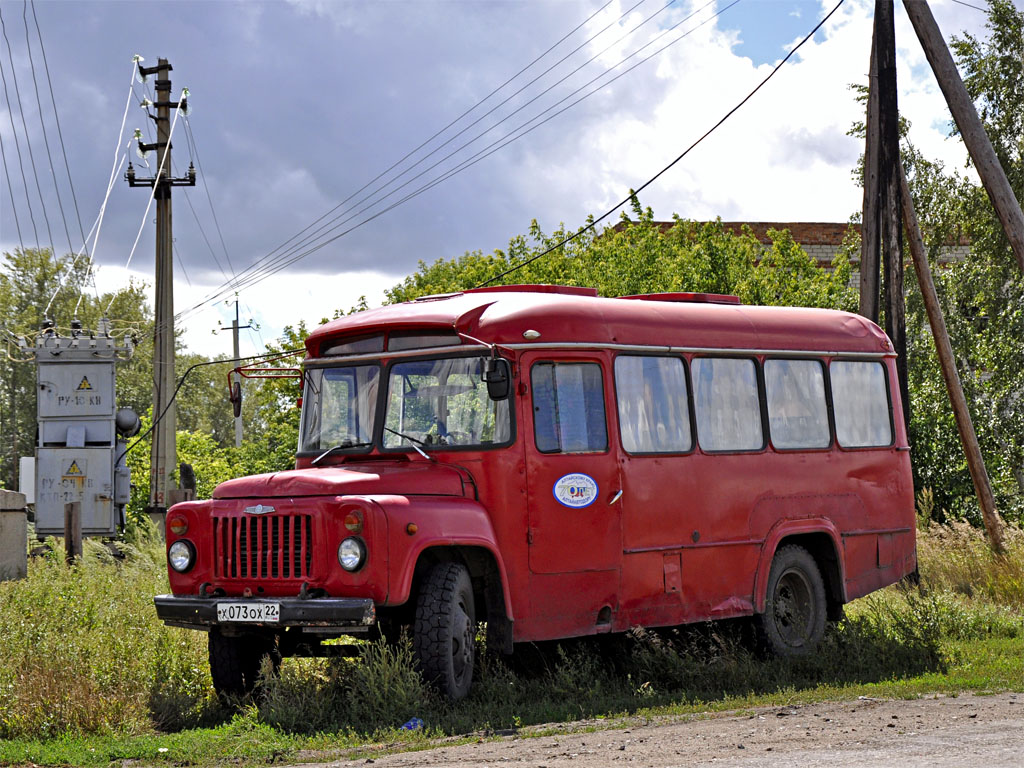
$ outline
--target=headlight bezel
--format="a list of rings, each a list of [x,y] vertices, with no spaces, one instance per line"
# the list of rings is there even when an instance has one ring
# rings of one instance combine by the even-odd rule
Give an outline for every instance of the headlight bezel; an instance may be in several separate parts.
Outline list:
[[[170,568],[176,573],[183,574],[189,571],[194,567],[196,560],[196,549],[193,543],[186,539],[178,539],[170,544],[167,551],[167,561]],[[177,556],[183,554],[184,556],[184,562],[178,560],[179,564],[175,565]]]
[[[365,566],[368,556],[366,544],[360,537],[354,536],[348,536],[338,546],[337,556],[340,567],[348,573],[353,573],[357,572]]]

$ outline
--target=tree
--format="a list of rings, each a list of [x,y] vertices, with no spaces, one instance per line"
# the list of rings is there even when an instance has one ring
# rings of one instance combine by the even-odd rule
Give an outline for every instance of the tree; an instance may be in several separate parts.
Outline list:
[[[746,303],[831,307],[849,309],[856,307],[856,293],[849,287],[850,267],[845,252],[839,255],[831,271],[823,270],[785,231],[770,231],[771,245],[765,249],[747,228],[739,235],[726,230],[720,222],[699,223],[676,218],[669,228],[655,221],[652,209],[642,208],[634,196],[632,206],[633,220],[624,215],[619,225],[597,232],[587,230],[565,246],[557,247],[569,234],[563,227],[546,236],[534,220],[528,235],[511,239],[507,250],[485,255],[477,250],[451,260],[440,259],[432,264],[421,262],[418,270],[386,293],[389,302],[407,301],[423,295],[467,289],[553,248],[550,253],[529,263],[493,284],[546,283],[594,287],[604,296],[681,291],[736,294]]]
[[[55,260],[47,249],[17,249],[12,253],[4,253],[0,265],[0,316],[8,351],[15,358],[26,357],[16,351],[14,337],[26,336],[33,340],[47,313],[62,333],[69,333],[72,319],[79,319],[86,329],[97,329],[100,317],[108,316],[115,334],[135,338],[139,345],[133,360],[118,366],[118,403],[144,411],[149,402],[152,377],[150,332],[152,320],[143,285],[132,283],[118,291],[100,296],[90,290],[91,276],[86,261],[67,256]],[[15,361],[6,355],[0,361],[0,422],[3,426],[0,450],[0,486],[17,487],[18,458],[33,455],[36,423],[36,372],[32,363]]]

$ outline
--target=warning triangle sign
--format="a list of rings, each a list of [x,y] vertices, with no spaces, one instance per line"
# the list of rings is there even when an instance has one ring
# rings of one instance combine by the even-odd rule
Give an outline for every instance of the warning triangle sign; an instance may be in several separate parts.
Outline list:
[[[88,380],[87,376],[83,376],[81,381],[77,388],[77,391],[89,390],[93,389],[89,381]]]
[[[65,475],[81,475],[82,471],[79,467],[76,460],[73,460]]]

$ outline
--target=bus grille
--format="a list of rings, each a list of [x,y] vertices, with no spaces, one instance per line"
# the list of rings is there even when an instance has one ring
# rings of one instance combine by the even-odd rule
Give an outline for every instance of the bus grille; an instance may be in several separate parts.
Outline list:
[[[265,515],[240,517],[213,517],[215,576],[226,578],[303,579],[309,577],[312,559],[312,519],[310,515]]]

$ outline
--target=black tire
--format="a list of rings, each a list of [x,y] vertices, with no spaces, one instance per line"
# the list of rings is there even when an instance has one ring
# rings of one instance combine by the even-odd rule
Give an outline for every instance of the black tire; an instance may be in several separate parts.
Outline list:
[[[413,650],[419,668],[425,680],[450,699],[456,701],[466,697],[472,684],[475,650],[476,625],[473,588],[469,573],[463,565],[456,563],[443,563],[433,566],[426,574],[418,592],[413,635]]]
[[[760,638],[767,651],[780,657],[794,657],[807,655],[815,651],[823,638],[826,622],[827,604],[823,580],[816,562],[806,549],[795,544],[779,548],[773,559],[768,580],[764,613],[757,617]]]
[[[214,689],[222,702],[227,703],[253,692],[258,684],[263,658],[270,657],[276,671],[280,664],[281,658],[274,636],[255,635],[225,636],[215,627],[209,631],[208,645],[210,669]]]

